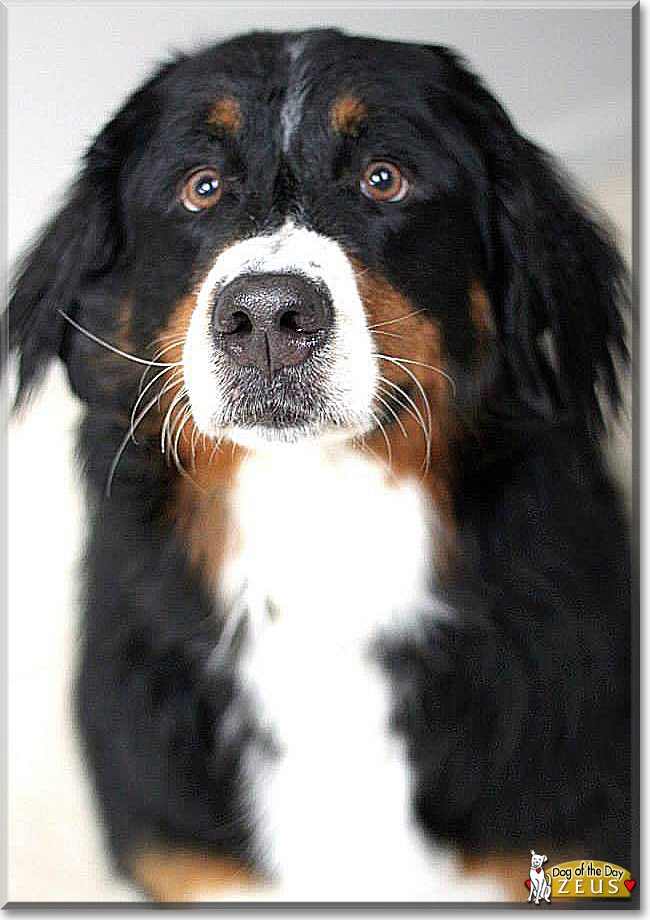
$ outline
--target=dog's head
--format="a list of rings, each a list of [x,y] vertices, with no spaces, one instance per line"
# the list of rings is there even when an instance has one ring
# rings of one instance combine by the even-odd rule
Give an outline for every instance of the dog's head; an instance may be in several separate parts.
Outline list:
[[[531,850],[531,868],[535,870],[541,869],[544,863],[547,859],[546,855],[536,854],[534,850]]]
[[[192,418],[199,433],[251,445],[306,437],[347,438],[388,426],[414,424],[430,452],[433,428],[486,398],[501,410],[565,416],[586,427],[598,418],[597,379],[615,400],[617,391],[611,345],[623,349],[623,324],[619,310],[626,277],[615,248],[544,154],[520,135],[483,84],[447,49],[355,38],[331,30],[294,34],[252,34],[170,62],[132,97],[92,144],[72,195],[22,266],[10,306],[10,344],[20,351],[20,394],[25,393],[56,353],[65,359],[74,388],[85,401],[132,413],[144,367],[102,347],[97,338],[152,364],[134,419],[148,408],[150,417],[173,404],[179,422]]]

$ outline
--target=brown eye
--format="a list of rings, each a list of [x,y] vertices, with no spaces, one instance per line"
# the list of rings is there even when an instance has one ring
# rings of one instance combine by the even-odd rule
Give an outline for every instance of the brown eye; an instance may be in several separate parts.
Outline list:
[[[183,182],[180,199],[185,208],[194,212],[209,208],[217,204],[222,195],[223,187],[221,176],[216,170],[206,167],[195,170],[187,176]]]
[[[409,188],[408,181],[394,164],[384,161],[374,161],[366,169],[361,180],[361,191],[369,198],[375,201],[384,203],[389,202],[396,202],[403,199]]]

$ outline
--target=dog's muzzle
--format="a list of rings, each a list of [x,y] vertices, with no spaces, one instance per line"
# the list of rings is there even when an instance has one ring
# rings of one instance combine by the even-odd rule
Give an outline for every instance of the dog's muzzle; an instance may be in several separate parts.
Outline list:
[[[216,348],[226,353],[237,365],[256,368],[269,379],[282,368],[300,365],[325,344],[334,321],[331,297],[325,288],[296,273],[278,272],[240,274],[215,295],[212,319],[212,335]]]
[[[374,344],[357,284],[355,268],[342,246],[332,239],[289,221],[276,231],[240,240],[222,250],[198,288],[183,351],[183,376],[197,430],[214,437],[224,437],[248,447],[313,438],[337,440],[356,436],[373,428],[372,404],[379,375]]]

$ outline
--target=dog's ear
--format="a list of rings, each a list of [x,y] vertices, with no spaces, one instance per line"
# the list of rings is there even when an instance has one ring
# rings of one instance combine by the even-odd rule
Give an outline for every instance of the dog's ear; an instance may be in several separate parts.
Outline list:
[[[445,98],[448,118],[443,141],[449,145],[455,161],[465,170],[467,186],[474,189],[474,211],[483,242],[486,283],[501,344],[507,394],[546,416],[562,417],[591,431],[603,422],[596,388],[617,407],[620,402],[617,359],[628,360],[625,339],[630,292],[628,273],[604,221],[583,201],[557,163],[536,145],[521,135],[496,99],[454,53],[439,47],[432,47],[438,58],[436,98]]]
[[[20,263],[8,307],[8,347],[18,353],[18,385],[16,404],[21,403],[41,378],[50,361],[63,351],[66,321],[62,314],[74,315],[85,284],[92,277],[101,275],[111,263],[117,247],[117,237],[107,193],[87,168],[78,180],[66,204],[45,228],[37,242]]]
[[[617,358],[627,361],[624,312],[628,306],[629,293],[626,268],[602,220],[596,219],[549,157],[529,141],[504,125],[488,162],[491,208],[489,238],[489,290],[501,334],[510,382],[516,395],[544,414],[562,418],[591,431],[603,425],[598,389],[617,408],[620,402]]]
[[[124,240],[124,230],[121,218],[120,188],[124,166],[136,144],[153,129],[159,109],[154,98],[156,85],[167,70],[176,65],[175,60],[165,67],[140,90],[132,95],[122,109],[101,132],[86,154],[81,172],[63,207],[44,229],[40,236],[18,265],[8,306],[7,322],[2,326],[9,345],[3,349],[3,356],[15,351],[18,356],[18,384],[16,406],[21,403],[42,377],[50,361],[58,355],[65,358],[67,336],[75,332],[63,315],[75,316],[89,286],[105,276],[117,262]]]

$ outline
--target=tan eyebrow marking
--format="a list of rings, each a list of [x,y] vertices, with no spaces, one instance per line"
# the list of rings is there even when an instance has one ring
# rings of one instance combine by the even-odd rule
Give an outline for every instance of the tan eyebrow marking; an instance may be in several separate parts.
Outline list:
[[[359,95],[351,93],[345,93],[336,98],[330,107],[330,123],[333,130],[353,136],[358,136],[362,124],[366,116],[366,105]]]
[[[234,134],[241,129],[243,120],[241,107],[239,102],[233,95],[226,95],[217,100],[209,112],[207,120],[209,125],[225,133]]]

